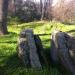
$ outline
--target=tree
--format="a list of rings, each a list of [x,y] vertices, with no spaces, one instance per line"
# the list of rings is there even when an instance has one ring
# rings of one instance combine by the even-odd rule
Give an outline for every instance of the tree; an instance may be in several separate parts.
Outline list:
[[[8,8],[8,4],[9,0],[0,0],[0,33],[1,35],[6,34],[8,33],[7,28],[7,18]]]
[[[36,5],[33,1],[29,0],[25,0],[27,1],[24,1],[22,7],[17,10],[16,13],[17,11],[16,15],[19,19],[21,22],[28,22],[39,19],[39,16]]]
[[[75,22],[75,0],[60,0],[53,9],[53,15],[54,19],[62,22],[63,23],[73,24],[72,23],[74,24]],[[59,10],[58,11],[58,9],[59,9]]]
[[[40,4],[41,16],[41,20],[44,19],[51,19],[52,18],[51,15],[52,15],[51,12],[52,6],[51,8],[52,4],[52,0],[40,0]]]
[[[66,16],[68,18],[68,22],[71,24],[75,24],[75,0],[71,0],[67,5]]]
[[[16,6],[15,1],[17,0],[9,0],[8,11],[8,15],[11,16],[15,15],[16,11]]]
[[[41,16],[41,20],[43,20],[44,16],[44,11],[43,0],[40,0],[40,8]]]
[[[64,16],[64,6],[66,9],[64,2],[66,0],[59,0],[59,2],[57,2],[57,3],[53,8],[53,17],[55,20],[62,21],[62,19]],[[58,11],[58,9],[59,9],[59,10]]]
[[[52,0],[44,0],[44,12],[45,18],[51,20],[52,18],[52,13],[51,15],[52,11]]]

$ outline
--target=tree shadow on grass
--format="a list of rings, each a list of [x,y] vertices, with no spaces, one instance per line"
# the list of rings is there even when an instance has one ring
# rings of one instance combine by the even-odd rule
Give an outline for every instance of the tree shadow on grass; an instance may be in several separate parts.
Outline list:
[[[69,30],[71,31],[66,31],[69,33],[75,32],[75,30]]]
[[[12,38],[17,36],[18,34],[14,32],[9,32],[9,34],[1,36],[0,37],[1,38]]]
[[[74,37],[75,35],[75,30],[73,29],[66,32],[69,33],[73,35]]]
[[[1,44],[6,43],[12,44],[12,43],[16,44],[18,42],[16,41],[4,41],[6,42],[2,41],[4,42],[1,41],[0,43],[3,43]]]
[[[0,75],[19,75],[19,74],[22,74],[23,75],[25,74],[26,75],[26,71],[28,71],[28,70],[26,70],[27,68],[24,67],[24,65],[21,62],[16,53],[10,56],[6,57],[3,59],[2,63],[4,63],[4,65],[0,65]],[[60,67],[60,65],[56,65],[52,63],[50,58],[50,54],[49,54],[50,48],[47,48],[45,51],[48,51],[48,52],[46,52],[47,59],[49,60],[48,62],[49,62],[49,65],[48,65],[49,67],[47,67],[49,71],[49,69],[52,68],[52,69],[56,69],[57,71],[59,71],[59,74],[58,75],[62,74],[61,75],[70,75],[64,71],[62,71],[59,67]],[[49,68],[49,67],[51,67]],[[50,74],[50,73],[49,73]],[[31,74],[30,74],[31,75]]]
[[[19,35],[17,33],[13,32],[9,32],[9,34],[5,36],[8,38],[9,38]]]
[[[10,56],[5,57],[3,61],[1,62],[5,64],[4,65],[0,67],[0,75],[16,75],[17,74],[18,75],[18,72],[23,69],[24,69],[24,66],[19,59],[16,53]]]
[[[1,38],[0,43],[11,43],[9,44],[13,43],[17,43],[17,40],[18,34],[13,32],[9,32],[9,34],[8,35],[0,36],[0,40]]]

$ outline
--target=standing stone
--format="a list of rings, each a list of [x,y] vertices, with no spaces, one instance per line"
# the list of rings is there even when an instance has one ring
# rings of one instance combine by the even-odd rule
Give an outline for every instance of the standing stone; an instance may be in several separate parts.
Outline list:
[[[72,74],[75,75],[75,63],[73,61],[71,57],[69,52],[69,48],[67,44],[68,41],[66,40],[67,39],[68,35],[65,33],[64,32],[60,32],[60,31],[55,31],[55,33],[53,33],[53,37],[56,37],[51,39],[52,39],[55,45],[54,46],[55,47],[55,51],[53,47],[53,51],[52,52],[55,52],[53,54],[55,54],[57,57],[60,63],[61,62],[63,66],[64,65],[67,70],[69,70]],[[56,59],[56,56],[55,59]],[[56,53],[56,54],[55,53]],[[53,58],[54,58],[54,57]]]
[[[69,52],[71,57],[75,64],[75,37],[69,36],[69,38],[67,40],[67,45],[69,49]]]
[[[34,68],[38,68],[38,69],[42,68],[39,58],[37,51],[36,45],[34,39],[33,31],[31,30],[26,30],[26,36],[28,44],[30,51],[29,49],[30,60],[31,66]]]
[[[26,67],[31,66],[32,68],[41,69],[42,68],[39,57],[38,52],[38,50],[36,46],[34,38],[33,31],[29,29],[25,30],[20,33],[20,37],[18,41],[18,55],[20,59],[21,59],[25,66],[28,66]]]

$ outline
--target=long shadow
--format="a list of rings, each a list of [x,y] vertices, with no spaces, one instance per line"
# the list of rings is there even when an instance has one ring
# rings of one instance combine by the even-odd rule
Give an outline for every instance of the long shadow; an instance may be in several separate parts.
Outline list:
[[[0,39],[3,39],[1,40],[0,41],[0,43],[9,43],[9,44],[13,43],[17,43],[17,40],[18,34],[17,34],[13,32],[9,32],[9,34],[8,35],[0,36]]]
[[[10,38],[18,35],[16,34],[18,33],[13,32],[9,32],[7,35],[1,36],[0,37],[1,38]]]
[[[75,30],[69,30],[71,31],[67,31],[68,33],[75,32]]]
[[[13,75],[13,73],[17,71],[19,69],[24,68],[24,66],[19,59],[16,53],[10,56],[6,57],[5,58],[2,62],[3,64],[4,62],[4,66],[0,66],[0,75]],[[17,74],[18,75],[18,71]]]
[[[16,41],[6,41],[4,42],[0,42],[0,43],[4,44],[2,43],[7,43],[12,44],[12,43],[16,44],[18,42]]]
[[[4,65],[10,68],[11,68],[23,67],[23,65],[21,63],[20,59],[18,57],[17,53],[16,53],[12,55],[6,59],[6,64]]]
[[[9,36],[9,38],[19,35],[17,33],[13,32],[9,32],[9,35],[5,36],[8,38]]]
[[[51,34],[52,33],[48,34],[36,34],[34,35],[41,36],[50,36]]]

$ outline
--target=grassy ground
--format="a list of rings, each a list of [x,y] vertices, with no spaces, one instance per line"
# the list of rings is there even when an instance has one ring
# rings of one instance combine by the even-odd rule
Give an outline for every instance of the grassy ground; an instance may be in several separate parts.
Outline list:
[[[63,74],[67,75],[68,74],[64,71],[65,72],[60,71],[58,67],[54,66],[53,67],[51,62],[49,66],[51,68],[47,69],[49,68],[45,68],[45,69],[41,71],[37,71],[32,69],[28,69],[24,68],[24,67],[20,62],[20,61],[17,56],[16,52],[17,40],[19,36],[20,31],[24,29],[30,28],[34,30],[34,34],[42,34],[40,37],[42,41],[43,46],[46,53],[47,54],[49,54],[50,46],[50,36],[53,30],[57,29],[62,31],[67,32],[74,35],[75,33],[75,25],[66,25],[59,23],[52,21],[54,22],[48,22],[41,21],[37,22],[33,22],[21,24],[13,25],[10,26],[9,24],[8,28],[9,34],[4,36],[0,36],[0,75],[65,75]],[[45,34],[50,34],[48,35],[43,35]]]

